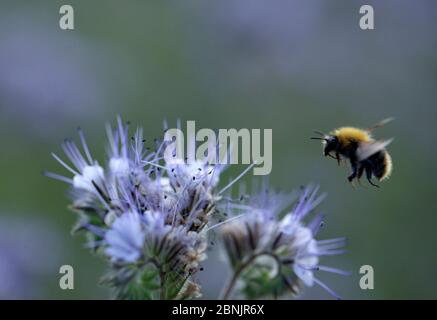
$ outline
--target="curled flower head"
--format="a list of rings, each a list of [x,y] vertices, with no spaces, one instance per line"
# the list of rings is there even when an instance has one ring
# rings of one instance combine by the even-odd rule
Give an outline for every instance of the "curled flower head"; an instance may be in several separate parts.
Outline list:
[[[208,164],[200,161],[190,164],[174,161],[165,161],[163,154],[166,144],[156,139],[151,152],[146,148],[141,129],[137,129],[133,137],[129,138],[129,127],[118,118],[116,128],[107,125],[107,134],[109,142],[107,162],[103,168],[92,158],[83,133],[79,128],[81,150],[72,140],[66,140],[63,145],[63,150],[71,165],[56,154],[52,156],[74,176],[68,177],[53,173],[45,173],[50,177],[71,184],[73,203],[72,208],[79,213],[79,220],[75,230],[85,230],[90,240],[88,245],[108,258],[114,269],[105,283],[116,288],[117,297],[131,296],[133,287],[149,287],[149,297],[157,297],[151,288],[162,287],[159,297],[168,298],[198,296],[198,287],[190,278],[199,269],[199,265],[206,257],[205,229],[215,211],[216,203],[220,198],[214,189],[218,183],[221,167]]]
[[[243,212],[241,218],[222,225],[221,232],[227,254],[234,272],[234,283],[239,279],[240,291],[250,298],[257,298],[268,295],[279,296],[287,293],[298,294],[304,285],[310,287],[317,283],[337,297],[337,295],[314,276],[314,271],[321,270],[343,273],[341,270],[320,266],[319,261],[320,256],[341,253],[338,249],[344,245],[344,239],[317,241],[315,237],[322,223],[322,215],[317,215],[307,226],[301,220],[321,202],[324,196],[317,196],[317,188],[309,186],[301,191],[293,208],[289,211],[285,210],[291,205],[291,200],[295,200],[294,195],[288,196],[266,190],[252,198],[245,204],[232,205],[236,209]],[[226,297],[230,294],[230,290],[224,293]]]
[[[200,262],[206,258],[206,241],[204,235],[188,230],[183,225],[171,226],[165,222],[164,215],[160,212],[147,211],[142,215],[135,213],[126,213],[117,218],[105,235],[106,248],[105,253],[116,265],[119,271],[112,275],[111,281],[118,283],[119,295],[124,296],[124,291],[136,284],[144,289],[156,287],[154,276],[148,282],[141,278],[142,270],[155,270],[159,281],[159,285],[168,289],[160,294],[160,298],[169,299],[179,297],[190,298],[199,296],[199,286],[189,279],[192,274],[198,271]],[[131,273],[131,277],[124,279],[126,270],[138,269],[138,274]]]
[[[166,272],[191,273],[195,272],[200,262],[206,258],[206,242],[203,234],[198,233],[187,230],[185,226],[172,226],[166,223],[161,213],[157,212],[146,212],[143,221],[145,225],[147,235],[145,249],[146,259],[151,259],[153,263],[158,263]]]

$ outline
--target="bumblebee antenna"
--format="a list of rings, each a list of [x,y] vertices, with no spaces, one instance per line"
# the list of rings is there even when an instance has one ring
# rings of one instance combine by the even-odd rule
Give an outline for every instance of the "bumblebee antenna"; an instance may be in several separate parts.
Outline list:
[[[324,133],[320,131],[314,130],[313,132],[321,136],[322,137],[311,137],[311,139],[318,140],[323,140],[327,141],[326,136],[328,136]]]
[[[313,132],[321,136],[326,136],[326,134],[320,131],[316,130],[313,131]]]

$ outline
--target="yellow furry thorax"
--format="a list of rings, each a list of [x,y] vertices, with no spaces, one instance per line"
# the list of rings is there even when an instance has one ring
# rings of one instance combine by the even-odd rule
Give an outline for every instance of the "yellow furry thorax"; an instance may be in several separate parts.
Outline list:
[[[344,146],[346,146],[352,142],[369,142],[373,140],[371,136],[367,131],[360,129],[352,127],[341,127],[331,132],[330,134],[337,137],[340,143]]]

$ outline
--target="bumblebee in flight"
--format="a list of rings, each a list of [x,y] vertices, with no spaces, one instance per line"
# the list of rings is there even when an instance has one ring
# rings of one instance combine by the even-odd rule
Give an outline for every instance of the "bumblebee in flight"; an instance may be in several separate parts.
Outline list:
[[[380,187],[371,180],[374,175],[380,182],[389,177],[392,171],[392,161],[390,156],[386,149],[393,139],[385,140],[374,140],[370,133],[375,129],[381,127],[394,119],[388,118],[367,129],[360,129],[353,127],[340,127],[327,134],[317,131],[314,132],[321,137],[312,137],[311,139],[322,140],[325,156],[329,156],[337,160],[339,165],[342,158],[349,159],[352,168],[352,172],[347,178],[350,183],[355,179],[359,180],[364,172],[369,183],[376,187]]]

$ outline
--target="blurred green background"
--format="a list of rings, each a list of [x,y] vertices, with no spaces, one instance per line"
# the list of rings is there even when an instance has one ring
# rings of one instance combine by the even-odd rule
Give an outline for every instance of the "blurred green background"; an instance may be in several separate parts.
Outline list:
[[[345,298],[388,299],[437,298],[432,272],[437,268],[436,203],[433,199],[436,188],[435,167],[437,153],[434,147],[437,91],[437,4],[433,1],[364,1],[375,8],[375,31],[361,31],[358,25],[361,1],[340,0],[260,1],[191,1],[67,1],[75,9],[75,31],[62,31],[59,27],[59,8],[65,1],[4,1],[0,2],[0,134],[1,138],[0,223],[0,298],[44,298],[67,299],[108,298],[108,290],[97,286],[98,279],[105,270],[105,264],[83,248],[83,238],[69,235],[76,216],[68,210],[67,186],[41,176],[42,169],[65,173],[50,156],[51,151],[60,152],[59,145],[65,137],[75,137],[78,124],[84,129],[94,155],[103,162],[105,151],[104,123],[115,120],[116,114],[144,128],[146,137],[160,136],[163,118],[174,125],[176,120],[196,120],[197,127],[220,128],[273,128],[273,170],[270,177],[271,184],[286,191],[310,182],[317,182],[329,195],[320,208],[327,213],[326,225],[319,238],[345,236],[349,238],[348,255],[325,259],[324,263],[353,271],[351,278],[321,274],[322,279]],[[394,175],[380,188],[351,188],[346,179],[349,169],[322,157],[320,144],[309,140],[313,129],[327,131],[341,125],[369,126],[390,115],[397,119],[375,134],[382,138],[396,137],[389,149],[394,161]],[[216,298],[226,273],[216,252],[212,252],[201,277],[206,298]],[[69,264],[75,268],[75,290],[59,290],[59,266]],[[375,289],[364,291],[359,288],[359,267],[368,264],[375,269]],[[325,299],[330,295],[315,287],[305,291],[303,298]],[[237,166],[225,173],[224,182],[243,168]]]

